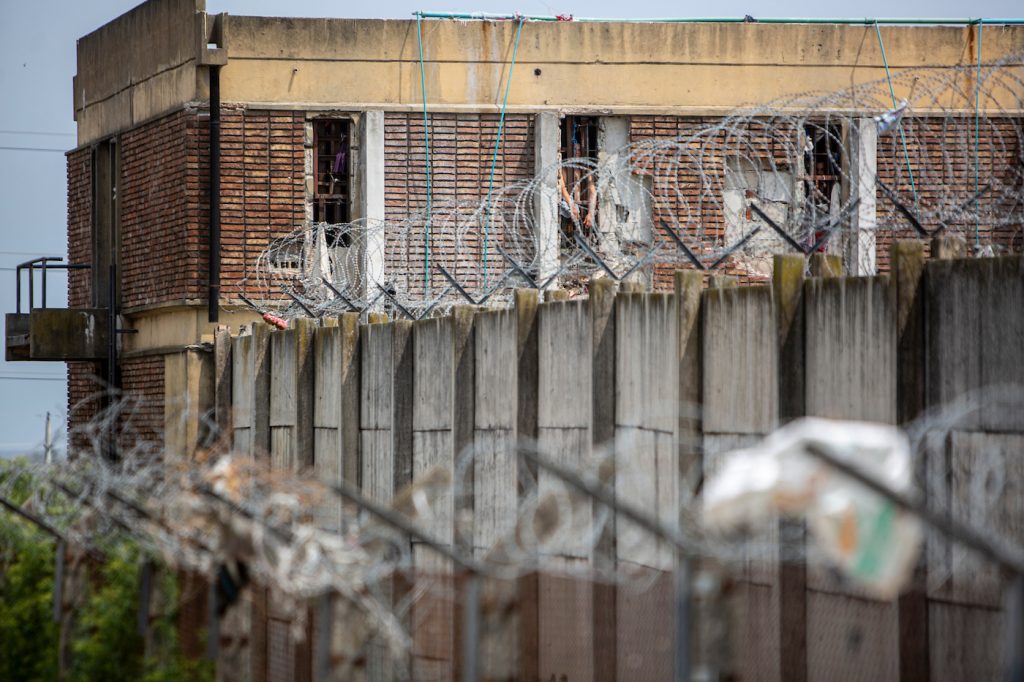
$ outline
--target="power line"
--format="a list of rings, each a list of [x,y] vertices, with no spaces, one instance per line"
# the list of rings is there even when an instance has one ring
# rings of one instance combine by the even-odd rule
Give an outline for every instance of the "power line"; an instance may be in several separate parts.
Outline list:
[[[75,133],[54,132],[44,131],[11,130],[0,130],[0,134],[17,134],[30,135],[47,136],[70,137],[74,137]]]
[[[0,380],[21,381],[66,381],[65,377],[44,377],[40,376],[36,377],[30,376],[12,376],[0,375]]]
[[[47,268],[47,273],[69,272],[61,268]],[[8,267],[0,267],[0,271],[16,271],[17,268],[13,267]],[[34,269],[36,273],[37,272],[41,272],[42,268],[38,266]],[[27,271],[27,269],[24,270]]]
[[[12,146],[0,146],[0,150],[30,151],[39,152],[57,152],[64,153],[68,150],[63,149],[51,148],[22,147]]]

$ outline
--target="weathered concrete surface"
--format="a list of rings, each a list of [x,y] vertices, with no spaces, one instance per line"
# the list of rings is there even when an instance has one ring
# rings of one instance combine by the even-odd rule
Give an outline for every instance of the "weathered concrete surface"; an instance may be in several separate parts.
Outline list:
[[[843,278],[811,278],[804,283],[806,414],[810,416],[871,421],[892,424],[896,423],[896,323],[894,301],[886,277]],[[874,652],[869,673],[873,680],[898,678],[898,612],[894,604],[865,601],[863,594],[836,580],[834,574],[820,566],[807,569],[807,653],[808,679],[863,680],[863,646]]]
[[[541,493],[556,493],[564,500],[558,533],[541,545],[542,563],[563,573],[528,576],[509,584],[487,584],[483,670],[494,676],[595,678],[602,661],[615,661],[603,674],[624,679],[656,679],[668,674],[671,586],[661,575],[675,559],[664,548],[620,519],[613,519],[615,543],[606,549],[591,532],[600,510],[544,472],[533,471],[515,456],[516,445],[531,446],[534,433],[544,453],[573,468],[590,467],[609,427],[616,439],[614,464],[600,470],[619,497],[675,523],[690,458],[708,476],[720,466],[722,452],[752,445],[781,420],[805,413],[894,423],[925,399],[957,399],[954,381],[992,387],[993,365],[1012,380],[1019,375],[1014,353],[1021,320],[1019,259],[923,264],[918,247],[897,258],[894,284],[882,278],[803,280],[803,258],[783,259],[774,287],[734,287],[701,292],[699,273],[680,276],[677,294],[615,294],[610,284],[597,285],[593,301],[555,301],[538,306],[536,291],[518,291],[516,308],[421,321],[363,325],[349,371],[359,362],[360,477],[367,493],[389,502],[395,491],[437,464],[463,475],[458,494],[442,494],[429,531],[479,557],[513,529],[522,476],[537,476]],[[894,679],[922,655],[931,669],[961,680],[988,676],[1001,665],[1001,575],[966,552],[930,537],[927,544],[929,578],[924,623],[925,648],[903,634],[905,602],[879,604],[803,562],[779,562],[779,543],[798,549],[804,537],[783,535],[801,527],[769,521],[732,572],[731,673],[761,679],[819,679]],[[1014,454],[1024,448],[1017,410],[1020,395],[987,388],[975,410],[960,411],[952,424],[936,422],[925,441],[929,503],[1002,537],[1014,538],[1024,519],[1024,469]],[[295,383],[293,334],[272,333],[276,398],[247,378],[260,373],[257,347],[269,337],[262,324],[254,336],[234,340],[231,354],[236,446],[249,448],[250,435],[272,423],[283,437],[273,447],[291,447],[287,389]],[[421,547],[413,555],[420,579],[435,581],[416,608],[417,677],[459,675],[459,617],[452,598],[462,588],[449,565]],[[337,432],[347,422],[338,405],[341,322],[316,331],[313,415],[317,432]],[[601,594],[583,575],[601,560],[648,581],[644,590],[627,583]],[[369,654],[370,679],[386,679],[395,672],[378,644]],[[913,392],[897,385],[896,377],[915,354],[922,360]],[[612,656],[598,652],[599,629],[613,625]],[[705,397],[703,415],[685,412],[680,396]],[[474,460],[460,470],[456,457],[470,444]],[[316,463],[323,449],[337,444],[317,441]],[[512,618],[500,605],[518,604]],[[405,588],[387,586],[397,600]],[[682,443],[682,431],[701,443]],[[915,335],[927,344],[906,346]],[[280,632],[281,621],[263,623]]]
[[[152,0],[79,40],[74,102],[82,145],[207,96],[206,72],[201,63],[222,63],[223,101],[296,108],[415,109],[423,104],[416,22],[408,20],[312,19],[227,16],[207,17],[203,0]],[[655,112],[716,116],[751,102],[766,102],[811,90],[828,92],[886,78],[879,46],[869,26],[792,24],[527,22],[517,54],[517,74],[509,93],[509,111],[578,108],[615,114]],[[497,111],[517,27],[516,22],[425,21],[421,31],[427,101],[434,110]],[[890,68],[961,65],[964,45],[973,41],[973,27],[882,26]],[[987,63],[1024,49],[1024,30],[1020,27],[987,25],[981,58]],[[974,102],[967,89],[942,99],[947,106],[973,111]],[[911,85],[896,81],[896,99],[909,97]],[[206,48],[211,37],[219,40],[221,50]],[[988,102],[1012,101],[996,92]]]
[[[806,354],[805,359],[806,395],[806,414],[811,416],[872,421],[893,424],[896,420],[896,319],[887,279],[872,278],[812,278],[805,283]]]
[[[769,433],[777,424],[777,346],[774,307],[771,290],[766,287],[708,289],[704,296],[703,360],[704,433]]]
[[[314,468],[317,478],[327,483],[347,482],[358,486],[360,469],[359,446],[359,345],[358,314],[345,313],[339,320],[340,324],[319,329],[313,338],[314,386],[313,417],[314,439]],[[318,523],[325,528],[341,530],[341,501],[333,498],[318,507]]]
[[[472,545],[474,556],[484,558],[497,544],[514,545],[519,497],[519,459],[517,451],[518,387],[517,310],[508,309],[476,313],[474,321],[474,433],[472,471],[473,489],[473,514]],[[520,671],[520,650],[523,639],[520,635],[522,609],[513,608],[527,597],[520,595],[516,581],[492,580],[485,581],[483,599],[495,606],[483,612],[480,648],[481,676],[493,679],[513,679]]]
[[[984,408],[971,411],[958,420],[957,427],[966,430],[982,430],[994,432],[1024,432],[1024,410],[1020,409],[1020,393],[1015,401],[997,396],[1003,387],[1024,387],[1024,364],[1021,360],[1021,350],[1024,346],[1024,317],[1021,313],[1021,302],[1024,298],[1024,273],[1021,256],[971,260],[932,260],[925,265],[928,282],[926,313],[929,322],[928,339],[928,405],[937,407],[950,405],[961,396],[972,393]]]
[[[619,294],[615,309],[615,489],[617,498],[656,517],[669,527],[677,527],[680,505],[680,469],[676,433],[678,422],[678,356],[673,340],[678,338],[678,314],[675,297],[667,294]],[[675,550],[623,518],[616,521],[615,557],[621,569],[649,582],[646,590],[624,586],[616,591],[616,648],[624,654],[617,658],[617,680],[664,679],[671,676],[673,624],[671,572],[675,564]]]
[[[236,337],[233,341],[232,360],[233,374],[232,387],[233,421],[234,425],[233,438],[234,448],[253,457],[269,455],[269,417],[270,365],[269,346],[270,328],[262,323],[254,324],[251,335]]]
[[[542,74],[513,80],[508,107],[539,106],[585,107],[615,112],[643,109],[705,112],[812,90],[831,91],[849,87],[852,68],[856,83],[884,79],[885,73],[877,41],[865,40],[872,35],[864,26],[816,25],[532,22],[524,26],[516,63],[526,73],[540,67]],[[289,19],[231,16],[228,21],[229,66],[225,68],[225,96],[251,102],[300,102],[405,105],[421,104],[416,21]],[[516,22],[426,22],[423,27],[424,70],[429,103],[439,106],[495,107],[494,94],[501,91],[517,29]],[[962,28],[881,27],[891,68],[960,64],[965,37]],[[1020,51],[1019,30],[993,26],[983,45],[983,60]],[[896,98],[908,95],[896,81]],[[966,109],[974,105],[965,96],[959,103]],[[342,73],[332,66],[340,61],[347,64]]]
[[[313,416],[314,392],[312,343],[313,321],[305,319],[297,319],[289,330],[274,332],[270,338],[270,389],[269,412],[271,466],[278,469],[300,471],[313,467]]]
[[[991,680],[1003,678],[1005,672],[1002,643],[1005,639],[1005,616],[1001,611],[982,607],[970,607],[931,600],[929,607],[930,668],[937,673],[933,679],[953,682],[972,682],[985,679]]]
[[[417,321],[413,326],[413,394],[412,409],[414,482],[435,469],[443,470],[454,485],[437,491],[432,500],[432,519],[421,525],[440,543],[466,551],[464,539],[456,536],[455,522],[457,511],[472,502],[472,479],[462,479],[456,457],[472,442],[474,390],[473,382],[472,308],[455,308],[448,316]],[[416,575],[415,590],[424,592],[413,608],[413,677],[417,679],[458,677],[458,644],[456,633],[461,619],[456,607],[457,598],[454,594],[453,566],[429,547],[413,541],[413,556]]]
[[[406,321],[387,323],[376,322],[371,316],[371,324],[360,326],[360,422],[361,484],[363,493],[378,502],[390,503],[398,490],[412,482],[413,456],[412,400],[413,394],[412,325]],[[383,643],[371,642],[368,646],[367,679],[372,681],[394,679],[406,663],[395,664]],[[385,598],[395,604],[403,595],[401,589],[390,580],[380,587]]]
[[[74,81],[74,109],[79,131],[79,144],[85,144],[112,132],[132,127],[142,121],[181,107],[184,103],[198,99],[197,62],[201,21],[196,13],[205,11],[205,0],[153,0],[142,4],[80,39],[77,44],[77,74]]]
[[[589,466],[592,455],[592,375],[593,335],[589,307],[586,301],[544,303],[538,310],[539,337],[538,446],[542,452],[562,465],[576,469]],[[539,668],[541,680],[566,675],[589,680],[593,675],[593,588],[590,581],[542,574],[539,579]],[[593,513],[590,501],[569,491],[563,483],[551,474],[541,471],[538,475],[539,495],[554,494],[569,502],[564,517],[559,517],[559,533],[540,546],[545,560],[563,571],[577,571],[585,568],[591,559],[591,548],[588,538],[592,528]]]
[[[899,643],[897,609],[895,601],[883,603],[808,589],[807,602],[807,675],[809,680],[898,680],[897,642]]]
[[[362,260],[362,280],[364,296],[368,301],[377,296],[378,284],[386,281],[385,264],[385,233],[383,226],[385,215],[385,167],[384,111],[379,110],[365,111],[360,118],[362,136],[358,161],[359,206],[358,215],[369,228],[361,256]]]
[[[204,446],[209,431],[207,421],[210,417],[214,404],[214,366],[212,353],[189,350],[179,353],[165,355],[164,360],[164,448],[169,461],[186,461],[193,457],[200,446]]]
[[[107,359],[109,316],[106,309],[94,309],[38,308],[31,311],[29,318],[29,359],[41,361],[95,360]],[[15,317],[8,314],[8,319]]]

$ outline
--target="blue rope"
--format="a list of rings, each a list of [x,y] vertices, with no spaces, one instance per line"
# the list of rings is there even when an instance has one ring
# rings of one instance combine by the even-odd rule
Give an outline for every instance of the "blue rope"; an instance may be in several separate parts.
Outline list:
[[[517,55],[521,32],[525,18],[520,17],[516,34],[515,42],[500,115],[498,133],[496,138],[492,160],[487,198],[487,211],[485,217],[483,255],[483,286],[487,287],[488,267],[488,249],[489,227],[491,211],[491,202],[497,158],[501,142],[506,111],[512,77]]]
[[[978,19],[978,25],[977,72],[976,79],[975,108],[975,163],[974,186],[975,206],[975,244],[977,249],[980,243],[979,226],[980,204],[980,197],[978,199],[979,185],[979,107],[981,76],[982,38],[983,19]]]
[[[913,173],[907,149],[907,145],[902,124],[902,119],[898,123],[898,127],[903,147],[904,155],[915,203],[915,208],[918,208],[918,197]],[[885,49],[877,20],[875,26],[881,52],[886,73],[892,101],[892,105],[895,109],[897,105],[889,67],[887,61]]]
[[[419,60],[421,80],[421,89],[423,100],[423,115],[425,139],[425,157],[427,204],[427,212],[425,226],[424,282],[426,296],[429,296],[430,290],[429,264],[430,260],[430,233],[432,214],[432,188],[430,154],[430,147],[424,65],[422,31],[421,33],[422,13],[417,11],[417,32],[419,52]]]

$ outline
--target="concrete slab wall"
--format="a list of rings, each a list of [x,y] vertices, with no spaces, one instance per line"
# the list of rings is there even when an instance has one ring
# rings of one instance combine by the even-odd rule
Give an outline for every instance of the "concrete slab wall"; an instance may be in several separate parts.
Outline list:
[[[456,515],[473,501],[473,479],[463,475],[468,466],[457,458],[472,444],[474,392],[473,379],[472,308],[455,309],[449,316],[418,321],[413,326],[413,387],[412,410],[413,442],[413,484],[439,469],[454,484],[433,491],[430,496],[432,518],[425,523],[426,530],[438,543],[467,552],[468,539],[456,531]],[[457,677],[460,663],[457,632],[460,627],[459,590],[453,566],[430,547],[414,541],[412,549],[416,576],[414,590],[420,594],[412,611],[414,645],[412,674],[414,679],[445,679]]]
[[[311,320],[296,320],[287,331],[274,331],[269,337],[269,461],[271,469],[309,474],[313,468],[314,383],[312,346],[314,325]],[[302,682],[310,677],[311,629],[306,625],[307,635],[301,638],[294,635],[291,608],[269,590],[266,599],[266,667],[268,680],[288,679]]]
[[[589,305],[585,300],[543,303],[538,309],[538,422],[537,447],[562,465],[577,469],[592,465],[592,408],[591,397],[593,338]],[[542,573],[539,579],[539,606],[538,627],[540,679],[572,675],[587,679],[593,676],[593,597],[590,581]],[[558,519],[559,531],[540,547],[543,563],[549,563],[569,575],[576,571],[584,573],[591,560],[594,513],[590,501],[571,491],[557,477],[541,470],[538,474],[538,491],[541,496],[554,495],[561,502]]]
[[[314,444],[314,468],[317,478],[327,483],[347,482],[358,486],[360,471],[359,442],[359,336],[358,314],[348,313],[340,317],[337,325],[319,329],[313,338],[314,388],[313,413]],[[318,508],[318,522],[321,527],[341,531],[342,513],[339,499],[332,498]]]
[[[805,412],[811,416],[896,424],[896,352],[897,348],[895,308],[887,277],[829,277],[808,279],[804,285],[805,356],[804,360]],[[853,680],[860,679],[894,680],[899,678],[899,617],[896,602],[884,603],[869,599],[822,567],[808,566],[806,578],[807,679]],[[873,653],[868,659],[863,655],[866,649]]]
[[[517,453],[519,396],[518,383],[517,313],[515,309],[479,312],[474,318],[474,417],[472,469],[472,500],[473,512],[472,553],[478,560],[497,555],[492,549],[500,543],[513,553],[517,552],[515,532],[518,518],[521,463]],[[488,580],[485,586],[485,599],[495,604],[495,608],[483,614],[480,656],[483,675],[492,679],[512,679],[520,669],[520,651],[523,645],[520,629],[525,621],[522,610],[510,610],[525,597],[515,581]]]
[[[923,424],[929,429],[925,437],[927,495],[932,506],[945,510],[954,518],[984,529],[990,535],[1016,544],[1024,523],[1024,471],[1020,454],[1024,441],[1024,366],[1019,357],[1024,344],[1024,258],[1008,257],[976,260],[932,260],[925,264],[923,283],[926,349],[924,360],[925,408],[941,411]],[[1006,622],[1003,608],[1006,579],[994,565],[933,534],[927,540],[928,650],[932,679],[968,680],[998,677],[1003,670]]]
[[[678,421],[678,357],[675,344],[665,341],[677,338],[678,313],[674,294],[619,294],[615,304],[615,490],[617,498],[660,519],[666,526],[677,527],[679,518],[681,477],[676,432]],[[672,571],[675,565],[675,550],[623,518],[617,518],[615,529],[615,554],[619,572],[630,578],[616,591],[616,649],[624,654],[617,657],[616,680],[668,679],[672,677],[674,624]]]
[[[701,356],[703,411],[703,468],[705,476],[713,474],[720,465],[722,453],[752,445],[779,425],[779,355],[775,299],[769,287],[709,288],[702,296],[702,339]],[[745,627],[731,634],[730,645],[736,657],[731,670],[742,678],[781,679],[778,523],[769,523],[757,530],[756,541],[743,551],[731,570],[738,580],[735,601],[738,614],[731,622],[745,623]]]
[[[360,420],[361,486],[363,494],[378,502],[390,503],[399,489],[412,483],[412,328],[409,322],[397,322],[389,324],[377,323],[360,326]],[[407,669],[407,662],[394,662],[382,642],[372,641],[368,646],[367,679],[373,681],[394,679],[402,669]],[[380,587],[385,599],[396,603],[404,594],[403,587],[390,580]]]
[[[611,283],[594,283],[590,299],[537,304],[537,292],[517,292],[515,309],[457,311],[424,321],[362,324],[352,315],[316,330],[302,321],[292,331],[269,333],[264,326],[230,343],[234,447],[258,456],[263,442],[275,467],[311,466],[325,480],[358,480],[366,494],[384,503],[439,465],[457,484],[436,496],[426,530],[443,543],[481,559],[522,536],[517,513],[531,484],[557,501],[556,532],[539,545],[541,572],[506,581],[485,581],[481,654],[482,674],[495,678],[661,679],[672,674],[671,572],[676,559],[666,547],[517,457],[517,448],[535,448],[572,469],[592,469],[602,455],[612,454],[599,471],[618,498],[676,525],[681,504],[730,450],[755,444],[782,421],[802,414],[897,423],[931,407],[947,410],[926,422],[920,449],[929,503],[1010,541],[1024,524],[1021,395],[1024,377],[1015,353],[1024,338],[1024,279],[1019,258],[920,262],[917,286],[901,264],[891,282],[885,277],[804,279],[802,262],[779,261],[773,287],[701,289],[700,277],[678,277],[676,294],[618,293]],[[806,541],[800,524],[773,523],[727,565],[732,581],[728,673],[743,679],[987,679],[1001,671],[1004,576],[962,549],[928,536],[923,612],[904,601],[874,602],[813,563],[781,559],[780,544],[797,549]],[[413,658],[398,663],[418,678],[454,678],[461,674],[461,577],[426,547],[409,545],[416,574],[387,584],[388,597],[398,604],[413,586],[426,587],[412,608]],[[284,666],[299,673],[297,649],[276,660],[266,639],[282,629],[271,598],[261,606],[272,618],[252,620],[252,671]],[[368,646],[367,679],[391,679],[398,670],[378,643]],[[626,578],[615,585],[589,579],[595,566]],[[923,629],[923,647],[905,631],[908,623]],[[340,523],[340,509],[332,509],[323,523]],[[961,387],[975,388],[965,404]]]

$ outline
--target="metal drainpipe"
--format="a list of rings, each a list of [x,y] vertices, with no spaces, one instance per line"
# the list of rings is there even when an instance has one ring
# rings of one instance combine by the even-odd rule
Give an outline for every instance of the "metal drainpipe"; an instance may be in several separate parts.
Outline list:
[[[210,64],[209,71],[210,108],[209,131],[210,155],[210,228],[209,256],[208,322],[215,323],[219,321],[220,271],[220,119],[220,87],[219,76],[220,66]]]

